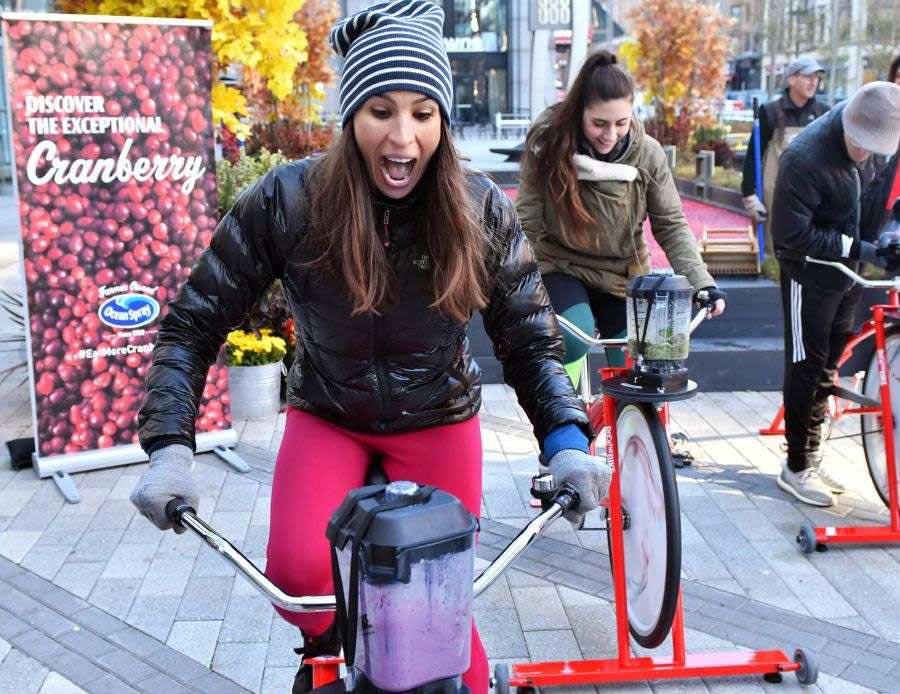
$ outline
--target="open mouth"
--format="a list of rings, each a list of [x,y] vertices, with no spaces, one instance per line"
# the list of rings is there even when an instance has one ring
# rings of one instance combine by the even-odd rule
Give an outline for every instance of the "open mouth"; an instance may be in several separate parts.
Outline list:
[[[409,158],[385,156],[381,157],[380,164],[383,176],[388,184],[394,187],[402,188],[408,185],[417,160],[414,158]]]

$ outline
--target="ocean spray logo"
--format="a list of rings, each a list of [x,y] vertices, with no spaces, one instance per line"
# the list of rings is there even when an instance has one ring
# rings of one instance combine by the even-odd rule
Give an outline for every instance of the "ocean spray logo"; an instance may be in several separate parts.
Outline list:
[[[153,322],[158,316],[160,312],[159,303],[153,298],[142,294],[128,293],[112,297],[103,302],[98,310],[98,315],[101,321],[107,326],[118,329],[133,329],[145,326]]]

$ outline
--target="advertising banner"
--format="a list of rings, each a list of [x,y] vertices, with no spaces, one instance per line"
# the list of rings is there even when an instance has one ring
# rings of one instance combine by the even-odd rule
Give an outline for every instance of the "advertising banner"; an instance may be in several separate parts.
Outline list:
[[[7,13],[2,16],[10,126],[18,198],[28,320],[28,338],[38,471],[42,475],[145,460],[138,446],[136,417],[160,319],[212,235],[217,219],[214,143],[210,107],[211,71],[210,26],[207,22],[65,15]],[[197,421],[198,449],[232,444],[226,367],[214,364],[208,378]]]

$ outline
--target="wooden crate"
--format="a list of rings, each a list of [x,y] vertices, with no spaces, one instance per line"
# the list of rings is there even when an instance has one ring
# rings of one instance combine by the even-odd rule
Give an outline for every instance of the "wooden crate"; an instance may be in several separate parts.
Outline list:
[[[727,228],[713,228],[705,227],[699,243],[701,255],[712,275],[758,275],[760,271],[758,242],[752,227],[748,225],[747,227]]]

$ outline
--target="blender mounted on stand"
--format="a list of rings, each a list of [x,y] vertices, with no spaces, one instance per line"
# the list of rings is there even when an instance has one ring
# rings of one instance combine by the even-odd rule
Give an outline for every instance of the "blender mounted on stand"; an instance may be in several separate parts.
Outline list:
[[[689,353],[693,291],[686,278],[679,275],[656,273],[633,277],[628,283],[626,294],[627,349],[632,361],[631,369],[625,374],[604,383],[604,389],[617,386],[631,396],[643,396],[650,402],[677,399],[695,391],[698,384],[689,380],[686,363]]]
[[[461,681],[470,664],[473,603],[552,522],[579,503],[577,493],[568,486],[556,487],[550,475],[534,477],[531,493],[542,501],[542,510],[474,580],[474,543],[478,522],[454,496],[435,488],[402,481],[353,489],[332,517],[326,533],[333,546],[332,566],[337,595],[293,596],[284,592],[227,540],[201,519],[183,499],[172,499],[165,513],[173,523],[191,530],[213,548],[275,606],[294,613],[335,612],[347,657],[319,656],[303,661],[311,666],[314,694],[401,694],[474,694]]]

